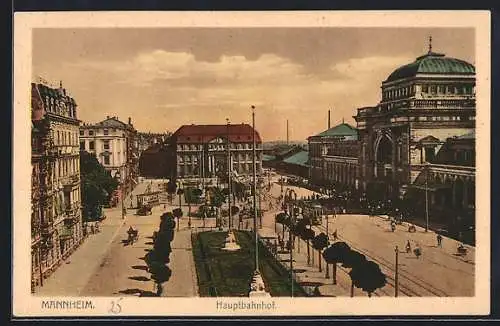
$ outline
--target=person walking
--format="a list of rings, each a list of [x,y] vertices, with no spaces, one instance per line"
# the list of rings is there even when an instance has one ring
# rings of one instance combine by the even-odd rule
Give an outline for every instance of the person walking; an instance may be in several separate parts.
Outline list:
[[[338,233],[336,228],[333,234],[334,241],[337,241],[338,239]]]
[[[437,246],[441,248],[442,248],[442,238],[441,234],[438,234],[437,237]]]
[[[406,253],[410,253],[411,251],[411,245],[410,240],[407,240],[406,249]]]
[[[417,259],[420,259],[418,258],[422,255],[422,251],[418,243],[417,243],[414,250],[414,253]]]

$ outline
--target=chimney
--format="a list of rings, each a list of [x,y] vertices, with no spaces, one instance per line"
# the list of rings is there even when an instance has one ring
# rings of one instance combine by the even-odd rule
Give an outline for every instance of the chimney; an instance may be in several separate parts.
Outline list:
[[[128,124],[131,125],[132,124],[131,117],[128,117]]]
[[[108,115],[107,114],[106,119],[109,119],[111,117]]]
[[[332,111],[328,110],[328,129],[332,128],[331,127],[331,112]]]
[[[287,119],[286,121],[286,142],[288,146],[289,143],[289,123]]]

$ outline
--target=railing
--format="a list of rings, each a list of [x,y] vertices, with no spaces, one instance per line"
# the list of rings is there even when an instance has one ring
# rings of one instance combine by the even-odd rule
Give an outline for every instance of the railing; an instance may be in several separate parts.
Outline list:
[[[80,175],[73,175],[60,180],[63,185],[72,185],[76,184],[80,181],[79,176]]]
[[[472,108],[476,106],[475,100],[471,99],[455,100],[441,100],[435,99],[437,100],[414,100],[410,101],[410,107],[419,108],[447,108],[451,107],[460,108]]]

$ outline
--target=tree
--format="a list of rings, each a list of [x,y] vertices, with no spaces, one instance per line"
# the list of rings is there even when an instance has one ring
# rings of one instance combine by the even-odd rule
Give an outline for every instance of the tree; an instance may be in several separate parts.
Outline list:
[[[310,253],[310,240],[311,240],[315,237],[315,233],[312,229],[308,228],[304,228],[301,233],[301,238],[307,241],[307,264],[309,265],[311,260]]]
[[[174,217],[177,218],[177,230],[179,230],[179,223],[180,225],[179,221],[180,219],[183,215],[183,213],[181,209],[179,208],[177,208],[172,211]]]
[[[387,284],[386,276],[380,269],[379,265],[372,261],[365,261],[359,265],[355,266],[349,273],[352,281],[353,286],[360,288],[367,293],[370,298],[372,294],[376,289],[381,288]]]
[[[149,266],[149,270],[151,273],[151,278],[155,281],[157,288],[157,296],[161,296],[162,292],[163,292],[162,283],[166,282],[170,279],[172,272],[170,268],[162,262],[153,260]]]
[[[336,279],[337,263],[343,263],[346,259],[346,258],[351,252],[350,247],[344,242],[336,242],[330,246],[325,250],[323,252],[323,256],[327,264],[333,264],[333,284],[336,284]]]
[[[322,271],[321,266],[321,251],[328,246],[328,236],[324,233],[322,232],[314,238],[312,242],[313,246],[314,249],[318,250],[319,271],[320,272]]]
[[[111,177],[110,173],[100,164],[95,155],[89,153],[85,151],[80,151],[81,190],[83,211],[83,216],[85,221],[94,221],[100,219],[102,212],[102,206],[110,202],[110,195],[118,188],[118,182],[115,178]]]

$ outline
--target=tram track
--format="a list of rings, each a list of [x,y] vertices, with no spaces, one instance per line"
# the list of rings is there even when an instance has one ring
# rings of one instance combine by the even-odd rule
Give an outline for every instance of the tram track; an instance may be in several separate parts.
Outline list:
[[[423,297],[428,296],[435,296],[440,297],[449,296],[447,293],[437,288],[428,282],[416,276],[411,274],[403,269],[398,269],[398,290],[406,295]],[[395,287],[395,271],[393,263],[369,250],[363,248],[357,243],[340,236],[337,238],[341,239],[351,247],[375,262],[377,262],[382,269],[390,273],[384,273],[389,280],[389,284]],[[322,226],[314,226],[320,230],[326,232],[326,227],[321,225]],[[408,282],[403,283],[402,280],[406,280]],[[329,232],[329,237],[333,234]],[[418,288],[416,290],[414,286]],[[410,283],[411,285],[405,283]]]

